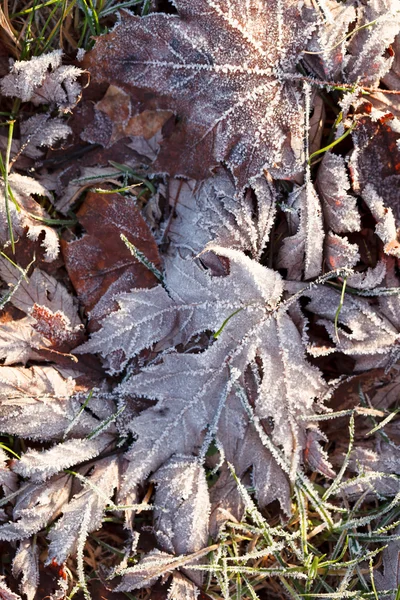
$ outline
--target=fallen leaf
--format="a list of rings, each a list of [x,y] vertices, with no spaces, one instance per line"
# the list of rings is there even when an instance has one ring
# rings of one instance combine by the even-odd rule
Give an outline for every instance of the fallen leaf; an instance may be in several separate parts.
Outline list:
[[[86,231],[81,238],[71,242],[62,241],[62,249],[66,267],[79,298],[86,310],[90,315],[92,327],[100,319],[117,308],[114,298],[117,294],[135,288],[148,288],[156,285],[157,279],[151,271],[134,257],[119,236],[123,233],[134,246],[145,255],[147,259],[159,269],[160,261],[156,244],[150,231],[132,198],[116,194],[89,193],[77,214],[79,221]]]
[[[121,21],[111,33],[98,38],[94,49],[85,56],[84,64],[96,82],[106,82],[123,88],[142,103],[141,110],[172,110],[179,118],[179,124],[166,143],[162,143],[155,167],[159,171],[201,179],[210,175],[209,169],[224,160],[243,186],[253,177],[261,174],[264,167],[277,177],[291,177],[302,168],[303,152],[303,103],[298,89],[289,81],[315,25],[315,14],[305,6],[291,0],[271,5],[267,12],[262,3],[252,0],[245,4],[232,0],[225,5],[209,0],[200,0],[195,4],[182,0],[174,0],[179,15],[151,14],[142,18],[123,11]]]

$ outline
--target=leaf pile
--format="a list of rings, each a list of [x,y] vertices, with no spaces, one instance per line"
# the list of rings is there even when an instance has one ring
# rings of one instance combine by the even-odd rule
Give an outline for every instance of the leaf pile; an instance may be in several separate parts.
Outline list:
[[[304,572],[292,564],[307,560],[300,536],[270,527],[263,517],[272,506],[281,519],[292,520],[295,505],[312,507],[316,530],[343,534],[342,501],[360,503],[370,494],[397,505],[399,490],[392,476],[400,470],[389,459],[398,446],[394,403],[370,396],[362,417],[379,415],[387,426],[383,446],[381,424],[374,427],[368,442],[347,453],[339,441],[329,456],[324,447],[336,434],[323,424],[333,417],[344,376],[376,369],[396,374],[400,339],[398,203],[400,127],[397,113],[400,9],[392,0],[305,2],[290,0],[173,0],[174,13],[139,16],[123,9],[114,30],[98,38],[79,66],[64,64],[60,50],[14,63],[0,85],[9,114],[22,105],[15,135],[3,138],[0,278],[4,284],[0,322],[0,487],[0,541],[18,545],[10,568],[24,598],[37,600],[43,567],[59,567],[59,579],[49,597],[60,600],[69,594],[71,567],[85,598],[90,598],[87,547],[111,523],[124,527],[120,565],[113,560],[101,576],[109,590],[126,593],[169,580],[168,599],[195,599],[205,582],[202,571],[210,570],[224,598],[231,598],[227,573],[242,574],[247,587],[243,597],[258,597],[248,581],[252,567],[229,566],[229,528],[243,526],[243,540],[251,529],[255,546],[245,551],[242,562],[261,560],[266,574],[277,577],[288,593],[309,593],[322,565],[305,588],[299,588]],[[390,555],[384,550],[385,570],[374,579],[378,590],[397,587]],[[341,586],[331,594],[347,593],[355,567],[367,558],[359,551]],[[336,413],[354,416],[359,408],[359,396]],[[19,598],[1,579],[0,597]],[[307,521],[298,507],[300,524],[307,543]],[[141,546],[150,521],[154,537]],[[371,521],[348,522],[353,532]],[[92,78],[83,91],[85,70]],[[260,536],[266,545],[255,551]],[[342,482],[346,470],[355,475]]]

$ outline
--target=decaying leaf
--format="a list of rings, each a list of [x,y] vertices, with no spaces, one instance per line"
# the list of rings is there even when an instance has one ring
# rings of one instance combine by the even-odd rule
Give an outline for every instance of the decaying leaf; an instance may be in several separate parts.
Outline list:
[[[160,261],[156,245],[149,229],[135,204],[133,198],[115,194],[89,193],[77,215],[87,233],[81,238],[71,242],[62,244],[63,254],[67,270],[81,302],[90,315],[92,320],[98,320],[116,308],[113,296],[133,288],[146,288],[154,285],[158,281],[151,271],[136,258],[132,254],[120,237],[123,233],[130,243],[145,255],[149,262],[160,268]]]
[[[131,106],[131,98],[124,90],[114,85],[110,85],[106,93],[102,99],[95,104],[95,115],[93,123],[87,126],[81,135],[81,138],[92,143],[99,143],[107,147],[112,145],[119,140],[128,137],[139,137],[149,140],[155,136],[161,129],[168,119],[172,116],[172,112],[166,110],[152,111],[146,110],[138,114],[132,114],[134,107]],[[107,131],[110,132],[107,140]]]
[[[263,3],[254,0],[244,3],[232,0],[228,3],[211,0],[202,0],[194,4],[185,0],[173,0],[179,15],[152,14],[142,18],[123,13],[121,22],[110,34],[98,38],[94,50],[86,55],[84,63],[96,81],[106,81],[130,92],[138,88],[147,94],[141,109],[170,109],[182,119],[167,144],[162,144],[155,168],[173,175],[186,175],[198,178],[209,177],[209,168],[225,160],[238,179],[240,186],[246,185],[249,179],[260,174],[264,167],[277,177],[291,177],[302,168],[303,108],[302,96],[289,79],[295,71],[295,66],[315,26],[315,15],[309,6],[289,0],[271,3],[267,12]]]
[[[74,299],[64,286],[53,277],[38,269],[34,270],[30,278],[21,279],[21,272],[5,259],[0,258],[0,274],[2,278],[9,286],[13,286],[12,294],[10,299],[13,305],[27,315],[25,318],[15,321],[0,323],[0,354],[6,365],[18,363],[26,364],[30,360],[52,360],[59,353],[67,353],[84,340],[83,326],[78,315],[77,306]]]

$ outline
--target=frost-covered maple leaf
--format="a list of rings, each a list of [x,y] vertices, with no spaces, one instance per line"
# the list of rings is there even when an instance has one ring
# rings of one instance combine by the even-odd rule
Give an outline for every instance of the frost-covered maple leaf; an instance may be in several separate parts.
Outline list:
[[[20,98],[24,102],[32,102],[35,106],[44,104],[55,105],[65,111],[69,110],[77,103],[81,90],[81,86],[77,81],[78,77],[83,73],[82,69],[69,65],[62,66],[62,50],[54,50],[53,52],[33,57],[29,60],[16,61],[12,66],[9,74],[2,78],[0,82],[0,87],[3,95]]]
[[[73,297],[59,281],[39,269],[35,269],[29,279],[26,277],[21,279],[21,272],[9,261],[0,256],[0,275],[4,282],[12,288],[10,300],[15,307],[24,312],[27,316],[23,319],[0,323],[0,355],[4,360],[5,365],[20,363],[25,364],[30,360],[47,360],[57,358],[58,353],[67,353],[84,340],[83,326],[79,318],[77,306]],[[50,350],[47,354],[43,351]]]
[[[271,438],[276,447],[282,449],[292,476],[301,460],[301,452],[305,442],[305,428],[298,418],[315,410],[315,402],[326,390],[319,371],[306,362],[301,336],[294,323],[285,311],[277,309],[283,290],[283,283],[278,273],[267,269],[238,251],[211,246],[217,255],[229,259],[229,276],[213,277],[191,260],[183,260],[178,257],[167,263],[165,285],[148,290],[135,290],[119,297],[120,310],[103,321],[101,329],[79,351],[101,352],[105,357],[119,349],[126,361],[113,366],[120,370],[129,358],[158,342],[158,349],[171,348],[186,343],[196,334],[203,331],[221,331],[214,342],[201,353],[167,353],[162,362],[149,366],[120,386],[119,393],[123,396],[132,394],[158,400],[157,405],[146,410],[126,425],[137,439],[127,454],[130,461],[124,480],[123,488],[127,492],[176,454],[186,456],[198,453],[200,462],[213,436],[228,460],[234,463],[240,477],[252,466],[254,483],[260,503],[264,505],[276,498],[288,509],[288,478],[263,442],[256,424],[258,419],[274,422]]]
[[[168,182],[168,195],[172,213],[164,228],[164,235],[171,243],[170,249],[177,250],[183,255],[188,254],[195,255],[202,251],[210,241],[224,247],[250,251],[253,258],[259,258],[268,240],[275,216],[277,199],[274,187],[265,177],[255,178],[252,183],[253,191],[249,189],[244,193],[236,190],[233,179],[226,170],[220,169],[215,176],[197,184],[194,180],[187,181],[175,178]]]
[[[302,168],[303,152],[303,96],[289,80],[317,22],[311,2],[298,3],[294,0],[274,0],[267,3],[261,0],[198,0],[195,4],[190,0],[172,0],[179,15],[152,14],[142,18],[123,12],[121,23],[109,34],[98,38],[94,50],[86,55],[84,63],[97,81],[106,81],[130,91],[140,89],[139,98],[144,98],[143,109],[170,109],[178,115],[180,123],[169,140],[161,149],[155,168],[171,174],[183,174],[199,179],[209,175],[209,168],[224,160],[239,180],[240,186],[246,185],[250,179],[267,169],[276,177],[291,177]]]
[[[54,261],[57,256],[59,251],[59,242],[57,232],[50,227],[40,222],[40,221],[49,217],[45,210],[35,201],[32,196],[46,197],[52,199],[50,192],[35,179],[14,173],[12,173],[8,179],[12,194],[16,204],[10,198],[8,203],[10,218],[12,224],[14,236],[22,236],[26,227],[28,239],[37,240],[44,232],[44,237],[41,245],[45,250],[45,260],[48,262]],[[4,201],[5,187],[3,178],[0,178],[0,193],[2,197],[2,201],[0,204],[0,242],[4,245],[9,243],[10,236],[7,221],[6,205]]]
[[[365,299],[347,295],[337,317],[337,312],[339,305],[339,293],[325,287],[319,287],[305,294],[311,298],[311,302],[307,306],[307,310],[320,316],[318,323],[325,327],[335,346],[330,349],[314,347],[309,350],[315,355],[328,354],[336,349],[348,355],[353,356],[356,360],[355,370],[360,371],[370,368],[384,366],[386,365],[394,346],[398,344],[400,337],[400,333],[387,317],[375,306]]]
[[[360,2],[353,0],[342,2],[338,0],[324,0],[325,12],[325,18],[321,18],[307,49],[304,61],[323,79],[353,82],[359,82],[364,85],[373,86],[379,85],[379,81],[389,70],[393,62],[393,53],[386,53],[387,49],[400,31],[400,13],[398,0],[368,0],[368,2]]]
[[[304,279],[310,279],[318,276],[321,273],[324,235],[321,206],[318,196],[311,182],[308,178],[306,183],[296,188],[289,196],[287,209],[295,214],[295,218],[291,215],[292,223],[296,222],[297,228],[295,234],[288,237],[284,240],[278,257],[278,266],[287,269],[287,279],[301,279],[304,271]]]

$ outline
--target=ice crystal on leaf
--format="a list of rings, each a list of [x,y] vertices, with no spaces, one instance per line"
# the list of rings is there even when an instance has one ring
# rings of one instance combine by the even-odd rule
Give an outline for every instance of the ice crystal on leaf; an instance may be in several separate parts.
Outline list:
[[[22,593],[26,595],[27,600],[34,600],[37,587],[39,583],[39,549],[35,543],[28,540],[21,541],[17,552],[13,561],[12,568],[13,575],[17,578],[21,573],[22,579],[20,586]]]
[[[75,66],[62,66],[62,51],[55,51],[32,58],[26,61],[18,61],[13,64],[10,74],[6,75],[0,82],[0,87],[3,95],[20,98],[24,102],[32,102],[35,106],[44,104],[55,105],[64,110],[69,110],[76,104],[81,90],[81,86],[76,79],[84,72]]]
[[[221,246],[250,251],[254,258],[259,258],[269,238],[276,211],[276,195],[273,185],[263,177],[255,178],[252,182],[255,199],[253,201],[251,189],[243,193],[236,190],[233,180],[226,171],[221,169],[215,176],[199,183],[192,180],[186,181],[174,178],[169,183],[169,197],[173,215],[166,225],[165,234],[171,243],[172,249],[177,249],[182,255],[189,254],[195,255],[202,251],[208,243],[212,242]]]
[[[311,2],[301,3],[294,0],[273,0],[266,5],[262,0],[200,0],[194,4],[191,0],[173,0],[179,15],[153,14],[140,18],[124,12],[121,23],[109,34],[98,38],[94,50],[85,56],[85,65],[97,81],[106,81],[130,91],[138,89],[157,93],[157,97],[147,93],[143,109],[171,109],[182,119],[167,144],[160,149],[155,169],[174,174],[188,175],[198,179],[209,176],[209,169],[224,160],[243,186],[267,168],[276,177],[291,177],[302,168],[303,152],[303,96],[293,83],[287,80],[295,71],[295,67],[312,33],[316,21]]]
[[[322,214],[319,198],[311,182],[307,180],[303,186],[295,188],[289,197],[288,202],[289,209],[295,210],[299,213],[297,230],[295,234],[286,238],[282,245],[278,259],[278,267],[287,268],[287,279],[301,279],[304,270],[304,279],[316,278],[321,273],[324,236]]]
[[[265,505],[277,498],[288,511],[289,490],[287,476],[293,476],[301,460],[301,451],[305,442],[306,428],[298,418],[316,409],[316,402],[326,390],[319,371],[308,364],[305,358],[301,336],[289,315],[278,307],[283,290],[283,283],[278,273],[267,269],[238,251],[210,246],[216,255],[229,260],[229,274],[225,277],[214,277],[191,260],[176,258],[167,262],[164,285],[148,290],[135,290],[119,297],[120,310],[104,320],[102,328],[81,348],[82,352],[101,352],[105,357],[117,350],[124,353],[125,361],[111,368],[121,370],[129,358],[157,343],[158,349],[173,348],[180,344],[186,344],[194,335],[203,331],[219,332],[216,340],[200,354],[186,353],[166,354],[162,361],[146,368],[118,387],[121,397],[132,395],[158,400],[157,405],[146,410],[126,425],[137,439],[126,455],[130,462],[125,475],[122,489],[127,493],[175,455],[187,456],[198,455],[200,464],[212,439],[216,439],[223,455],[236,466],[239,477],[252,467],[254,484],[260,504]],[[276,447],[281,449],[287,465],[285,474],[259,436],[256,420],[269,418],[275,423],[271,437]],[[250,405],[249,395],[254,403],[254,412]]]
[[[307,310],[320,316],[318,323],[324,326],[335,345],[335,349],[354,357],[356,361],[355,370],[360,371],[366,368],[364,359],[375,366],[381,366],[386,364],[393,346],[397,344],[400,338],[400,334],[394,325],[376,308],[368,300],[347,295],[338,317],[338,329],[335,328],[335,321],[339,300],[339,294],[331,289],[320,287],[310,292],[311,301],[307,306]],[[321,351],[317,348],[311,348],[312,353],[319,355],[330,352],[330,350]]]

